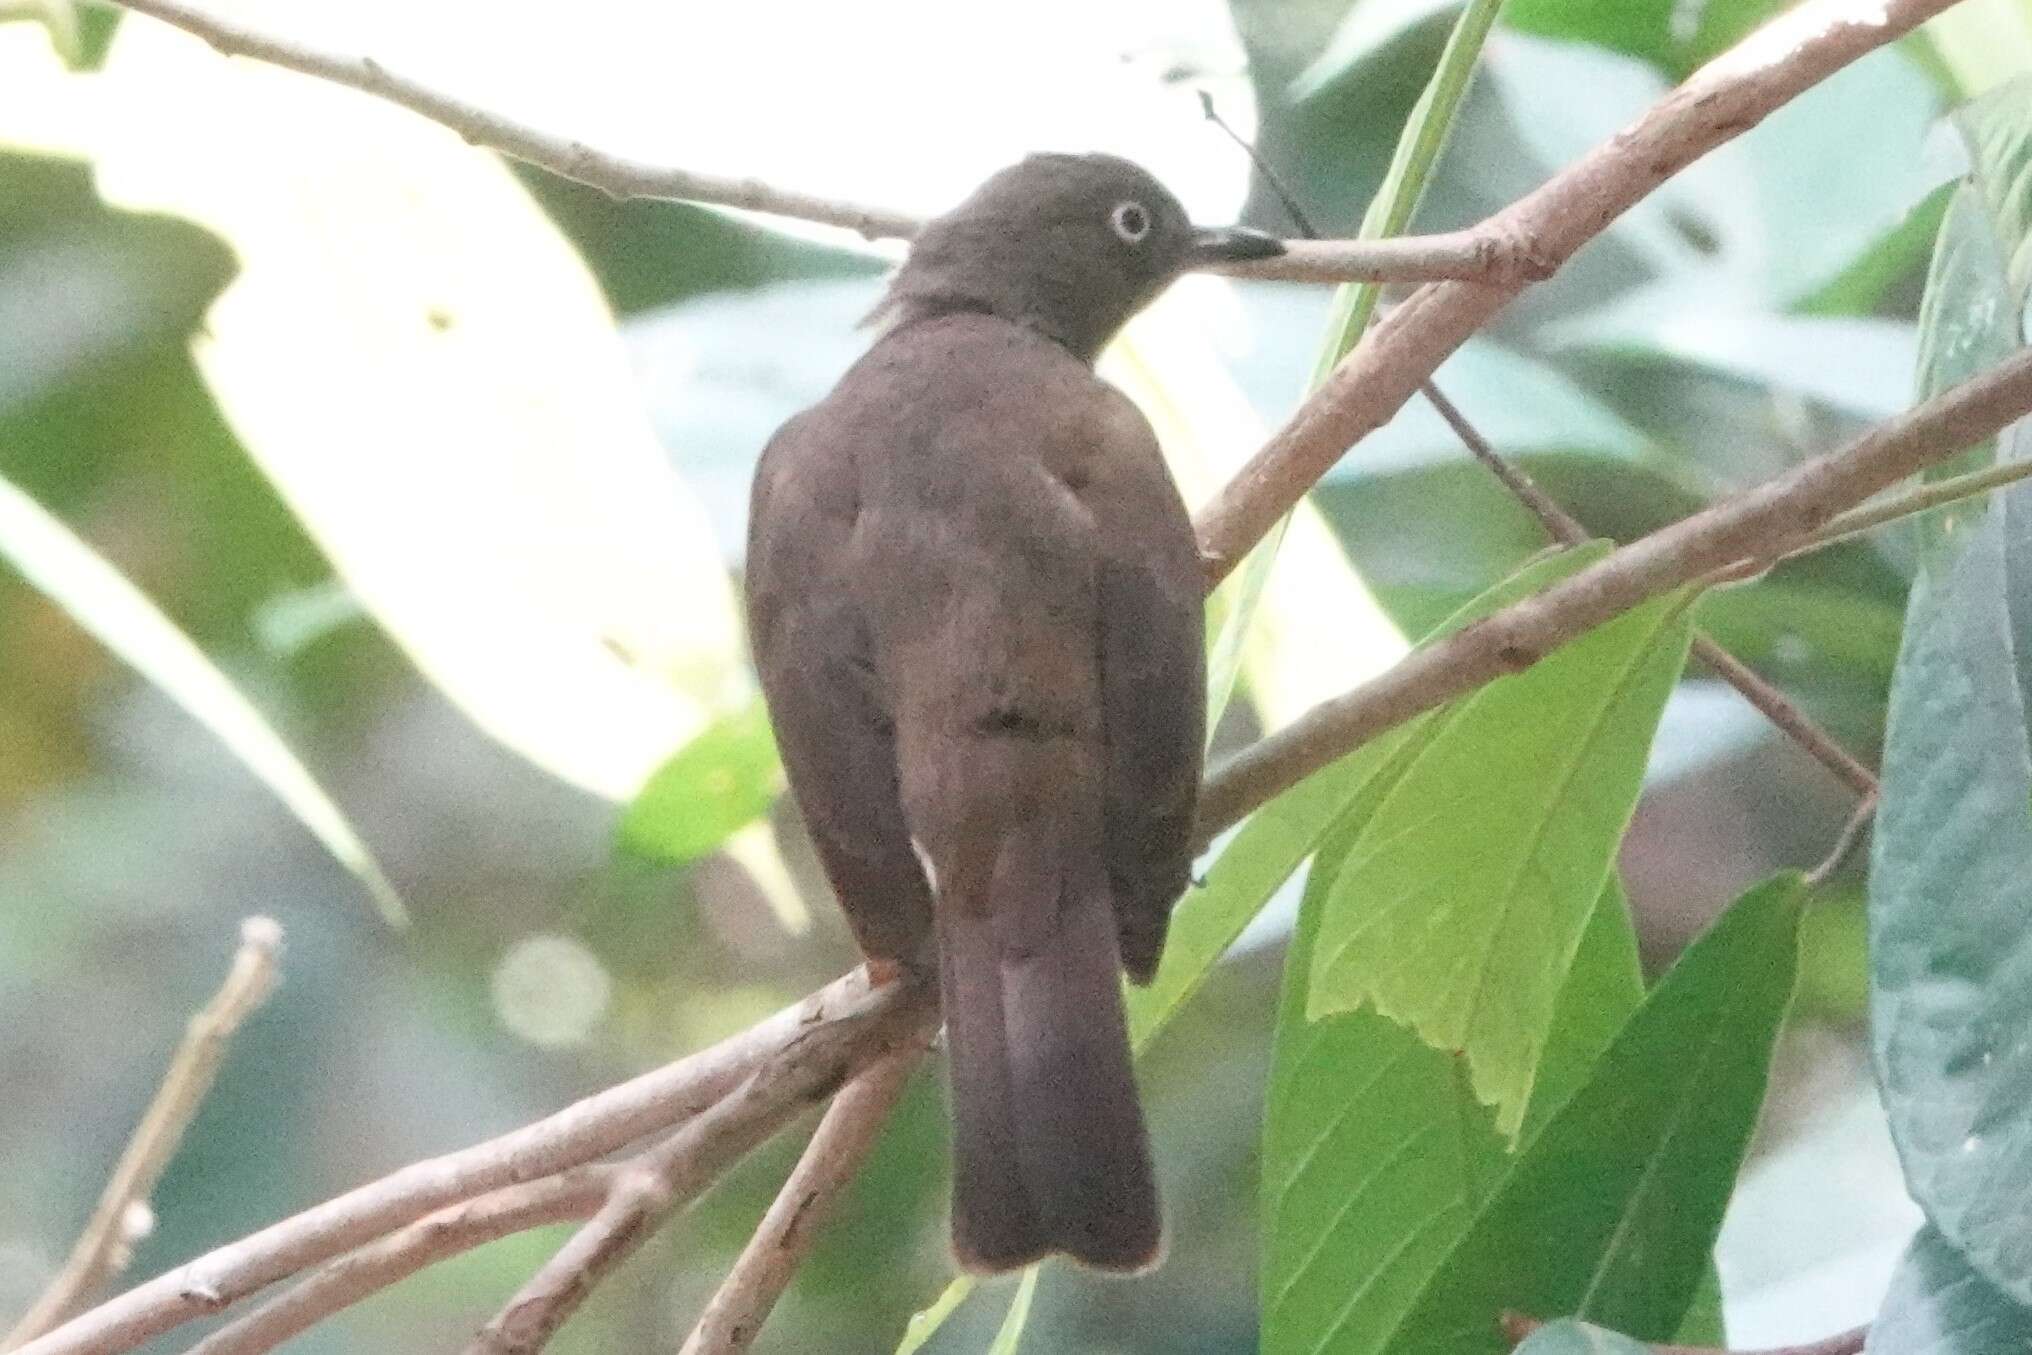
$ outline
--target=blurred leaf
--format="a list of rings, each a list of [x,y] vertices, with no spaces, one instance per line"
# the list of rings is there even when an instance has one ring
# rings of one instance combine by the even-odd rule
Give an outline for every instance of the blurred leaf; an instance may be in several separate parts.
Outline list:
[[[1728,281],[1715,270],[1683,272],[1626,295],[1612,304],[1562,322],[1543,332],[1553,349],[1630,356],[1659,355],[1733,376],[1768,390],[1794,392],[1866,419],[1883,419],[1906,407],[1906,374],[1911,370],[1916,340],[1913,328],[1902,322],[1860,317],[1785,314],[1732,293]]]
[[[732,597],[703,520],[647,429],[608,313],[583,266],[497,160],[398,109],[250,63],[228,63],[196,41],[158,24],[124,28],[95,87],[109,104],[94,155],[107,196],[189,215],[231,241],[244,270],[213,310],[198,358],[225,414],[358,597],[433,681],[489,733],[561,777],[612,799],[634,795],[653,769],[721,709],[741,668]]]
[[[1518,29],[1567,40],[1605,46],[1651,62],[1677,78],[1728,47],[1784,5],[1784,0],[1712,0],[1689,6],[1678,0],[1512,0],[1505,20]]]
[[[767,218],[737,215],[694,204],[651,199],[621,199],[525,165],[515,165],[516,175],[584,256],[617,313],[628,315],[718,291],[782,285],[799,279],[877,278],[888,265],[872,252],[790,235],[773,228]]]
[[[39,22],[46,30],[51,45],[67,65],[76,68],[83,63],[86,53],[79,15],[80,6],[72,0],[0,0],[0,23],[15,21]]]
[[[2021,303],[2032,283],[2032,134],[2032,75],[2022,75],[1959,108],[1948,118],[1968,152],[1969,170],[1966,182],[1980,197],[1986,222],[2004,258],[2009,296]]]
[[[1998,84],[2017,77],[2032,66],[2032,5],[2025,0],[1965,0],[1932,18],[1921,31],[1964,95],[1978,94]]]
[[[1684,663],[1689,634],[1688,597],[1677,593],[1655,600],[1470,696],[1367,822],[1328,898],[1306,1008],[1313,1019],[1369,1006],[1417,1031],[1429,1044],[1463,1053],[1477,1095],[1496,1110],[1499,1129],[1512,1136],[1520,1127],[1559,991],[1634,805],[1656,721]]]
[[[1793,989],[1803,881],[1790,873],[1752,889],[1686,951],[1632,1016],[1584,1085],[1528,1147],[1393,1338],[1391,1351],[1415,1355],[1444,1350],[1460,1355],[1507,1350],[1496,1322],[1503,1311],[1583,1317],[1655,1341],[1672,1335],[1701,1283],[1721,1219],[1763,1100],[1771,1053]]]
[[[1866,1348],[1869,1355],[2020,1355],[2032,1346],[2032,1311],[2012,1299],[1975,1271],[1942,1235],[1929,1225],[1916,1235],[1891,1283],[1880,1314],[1872,1324]]]
[[[0,154],[0,413],[16,410],[78,382],[116,358],[189,335],[233,272],[233,260],[218,240],[184,222],[108,211],[97,199],[85,167],[63,161]]]
[[[719,718],[658,768],[621,814],[618,839],[625,850],[648,859],[671,863],[689,863],[721,847],[732,833],[767,812],[785,782],[765,707],[758,698],[739,710]]]
[[[1515,1355],[1653,1355],[1651,1346],[1616,1332],[1570,1319],[1562,1319],[1542,1326],[1523,1342],[1514,1347]]]
[[[1025,1268],[1002,1325],[988,1350],[987,1355],[1017,1355],[1028,1318],[1041,1266],[1036,1263]]]
[[[139,671],[213,733],[364,886],[387,922],[400,926],[407,920],[401,901],[353,827],[278,734],[221,671],[141,593],[97,553],[8,482],[0,480],[0,555],[87,631]]]

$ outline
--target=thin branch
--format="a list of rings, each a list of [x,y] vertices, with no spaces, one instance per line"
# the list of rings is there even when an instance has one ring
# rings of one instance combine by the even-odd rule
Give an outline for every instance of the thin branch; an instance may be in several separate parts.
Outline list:
[[[1647,1348],[1654,1355],[1863,1355],[1869,1328],[1865,1325],[1814,1342],[1756,1350],[1730,1351],[1688,1345],[1648,1343]],[[1520,1343],[1547,1323],[1516,1313],[1505,1313],[1502,1318],[1503,1333],[1513,1345]]]
[[[59,1274],[0,1343],[0,1350],[13,1351],[70,1317],[108,1280],[124,1269],[134,1244],[150,1230],[149,1198],[212,1086],[234,1034],[271,994],[278,979],[277,961],[284,934],[275,920],[257,915],[241,923],[240,943],[219,990],[191,1019],[156,1093],[111,1174],[91,1216]]]
[[[750,1348],[775,1304],[813,1246],[833,1208],[878,1139],[882,1127],[904,1091],[923,1051],[908,1047],[871,1066],[839,1093],[734,1267],[700,1317],[679,1355],[736,1355]]]
[[[685,1125],[667,1141],[627,1164],[598,1214],[539,1270],[470,1343],[467,1355],[535,1355],[599,1282],[646,1241],[678,1208],[692,1200],[733,1163],[771,1135],[808,1104],[828,1096],[867,1062],[853,1057],[852,1039],[837,1027],[798,1036],[782,1056],[761,1066],[732,1094]],[[926,1011],[889,1051],[920,1050],[932,1033],[932,1013]]]
[[[297,1285],[191,1347],[186,1355],[263,1355],[322,1320],[442,1260],[523,1230],[592,1216],[607,1199],[620,1168],[609,1163],[579,1167],[523,1185],[505,1188],[437,1211],[318,1269]]]
[[[1382,732],[1508,672],[1524,669],[1571,639],[1652,597],[1698,580],[1728,562],[1776,553],[1809,536],[1839,512],[1922,468],[1986,438],[2032,409],[2032,352],[2025,352],[1877,427],[1844,449],[1802,464],[1782,476],[1639,540],[1541,593],[1410,654],[1389,671],[1338,698],[1332,698],[1231,759],[1208,782],[1201,797],[1202,829],[1234,821],[1240,814]]]
[[[1704,67],[1619,133],[1475,230],[1503,240],[1538,273],[1549,273],[1667,179],[1841,68],[1951,6],[1955,0],[1809,0],[1776,18]],[[1423,286],[1373,328],[1286,424],[1213,499],[1199,517],[1200,542],[1210,577],[1218,582],[1356,442],[1388,421],[1445,359],[1516,297],[1526,283],[1458,281]]]
[[[535,1180],[597,1159],[645,1136],[685,1122],[727,1095],[768,1061],[800,1049],[806,1057],[844,1053],[853,1069],[866,1064],[928,1018],[936,1003],[930,984],[891,983],[873,991],[859,968],[811,996],[719,1044],[590,1097],[535,1123],[472,1147],[412,1165],[186,1263],[119,1295],[22,1347],[18,1355],[115,1355],[184,1323],[210,1315],[286,1276],[331,1259],[452,1204],[501,1188]]]
[[[1837,873],[1863,840],[1879,806],[1879,795],[1873,794],[1863,798],[1853,811],[1827,855],[1805,878],[1810,890],[1819,890]]]
[[[922,226],[922,218],[883,207],[792,191],[749,177],[716,176],[622,157],[455,98],[418,79],[395,72],[373,56],[329,52],[273,34],[181,0],[114,0],[116,4],[187,31],[226,55],[252,58],[385,99],[449,128],[467,140],[620,198],[679,200],[760,212],[843,228],[871,239],[913,237]],[[1310,282],[1375,281],[1410,282],[1465,278],[1490,278],[1522,282],[1543,274],[1538,263],[1514,247],[1506,235],[1473,230],[1386,241],[1335,240],[1301,245],[1279,260],[1222,263],[1212,271],[1238,276]]]
[[[1701,630],[1695,630],[1690,644],[1694,655],[1743,696],[1758,711],[1803,748],[1855,794],[1867,800],[1877,794],[1878,780],[1872,771],[1818,725],[1783,692]],[[1518,467],[1498,453],[1430,379],[1421,385],[1424,395],[1470,451],[1535,516],[1550,537],[1571,547],[1592,538],[1588,530]]]

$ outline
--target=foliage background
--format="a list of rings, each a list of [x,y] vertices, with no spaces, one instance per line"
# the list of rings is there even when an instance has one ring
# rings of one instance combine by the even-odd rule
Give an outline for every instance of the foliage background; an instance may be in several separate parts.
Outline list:
[[[477,643],[454,702],[361,610],[244,445],[249,385],[230,423],[190,350],[237,260],[218,234],[132,199],[231,202],[294,190],[236,173],[236,147],[185,139],[148,185],[129,143],[122,187],[106,191],[112,133],[82,130],[53,46],[123,82],[107,121],[148,122],[150,89],[107,13],[80,11],[77,29],[0,23],[0,469],[132,577],[255,700],[344,809],[415,915],[407,932],[384,929],[351,878],[214,738],[5,569],[0,590],[0,1313],[23,1307],[61,1256],[191,1009],[215,984],[241,915],[268,911],[289,929],[285,987],[244,1035],[162,1191],[137,1278],[405,1161],[501,1130],[744,1024],[842,969],[852,953],[781,804],[782,842],[687,840],[594,792],[607,767],[540,767],[513,749],[580,745],[603,689],[541,671],[536,712],[484,733],[473,717],[518,659]],[[679,7],[609,1],[579,8],[458,4],[292,15],[488,102],[626,153],[928,211],[1028,148],[1111,148],[1150,162],[1201,216],[1287,229],[1275,199],[1197,112],[1201,88],[1262,145],[1328,234],[1351,232],[1458,8],[1429,0],[1041,3],[1001,20],[931,2]],[[1842,74],[1662,191],[1441,370],[1447,393],[1599,534],[1627,539],[1838,441],[1911,400],[1920,288],[1943,203],[1938,113],[2027,64],[2032,5],[1991,0]],[[742,822],[766,779],[725,619],[752,460],[772,427],[823,390],[859,349],[885,257],[855,242],[684,206],[626,204],[520,170],[528,228],[562,235],[611,305],[625,368],[543,331],[549,292],[498,286],[449,313],[589,403],[620,389],[683,479],[682,542],[640,545],[688,585],[629,603],[724,742],[661,787],[714,822]],[[1718,1253],[1731,1334],[1739,1346],[1815,1336],[1870,1316],[1914,1228],[1865,1067],[1859,892],[1809,913],[1806,975],[1762,1129]],[[1040,1291],[1029,1350],[1223,1352],[1255,1349],[1257,1144],[1288,897],[1156,1045],[1144,1075],[1176,1235],[1164,1270],[1131,1286],[1060,1275]],[[1541,544],[1535,526],[1417,405],[1348,460],[1316,496],[1328,532],[1293,544],[1249,653],[1229,740],[1350,683],[1402,645],[1364,599],[1415,634],[1505,574]],[[1416,226],[1470,224],[1605,135],[1771,7],[1512,0]],[[1842,793],[1719,685],[1693,675],[1671,701],[1621,865],[1654,971],[1744,886],[1823,853],[1849,809]],[[1325,291],[1195,280],[1138,331],[1119,376],[1206,445],[1175,450],[1190,492],[1201,491],[1290,405],[1319,346]],[[883,1350],[945,1281],[943,1108],[927,1072],[763,1342],[768,1349]],[[1879,741],[1913,552],[1897,536],[1826,552],[1710,603],[1702,622],[1861,752]],[[473,519],[504,514],[490,457],[522,411],[460,388],[426,427],[460,479],[418,519],[423,473],[361,441],[352,523],[399,586],[470,593],[499,566]],[[558,1351],[641,1347],[686,1324],[733,1256],[792,1154],[776,1144],[667,1232],[556,1341]],[[466,1335],[556,1239],[537,1233],[437,1269],[299,1340],[300,1350],[441,1349]],[[240,379],[279,396],[263,417],[416,430],[414,414],[345,363],[348,338],[304,278],[301,344],[265,353]],[[329,198],[332,247],[363,275],[389,278],[405,218],[365,191]],[[977,1297],[932,1348],[981,1349],[1000,1313]],[[567,599],[599,577],[566,540],[539,558]],[[307,179],[369,183],[377,167],[329,163],[298,147]],[[206,126],[157,103],[161,137]]]

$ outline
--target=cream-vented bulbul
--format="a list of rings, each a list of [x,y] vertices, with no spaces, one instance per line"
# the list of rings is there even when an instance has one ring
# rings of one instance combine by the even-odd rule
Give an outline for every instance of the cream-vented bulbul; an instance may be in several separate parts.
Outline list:
[[[954,1156],[953,1245],[966,1268],[997,1272],[1058,1252],[1109,1271],[1146,1269],[1161,1252],[1160,1210],[1130,1062],[1119,976],[1147,982],[1158,964],[1171,906],[1186,884],[1205,725],[1201,566],[1190,522],[1145,417],[1091,369],[1097,354],[1131,316],[1190,266],[1281,253],[1277,240],[1250,231],[1194,229],[1177,200],[1140,167],[1110,156],[1037,155],[1001,172],[920,234],[876,313],[886,330],[821,403],[789,420],[764,450],[754,486],[746,568],[751,641],[792,791],[859,946],[874,962],[937,968],[949,1050]]]

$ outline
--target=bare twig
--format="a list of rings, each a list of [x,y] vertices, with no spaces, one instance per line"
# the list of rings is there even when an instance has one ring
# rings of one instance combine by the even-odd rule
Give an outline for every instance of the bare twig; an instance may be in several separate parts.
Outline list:
[[[534,1355],[606,1275],[636,1250],[677,1208],[690,1201],[735,1161],[782,1126],[803,1107],[830,1094],[867,1061],[856,1056],[850,1032],[836,1026],[798,1036],[780,1057],[761,1066],[733,1093],[625,1167],[598,1214],[545,1264],[482,1330],[468,1348],[468,1355]],[[931,1033],[931,1013],[924,1011],[912,1029],[900,1033],[890,1050],[920,1050]]]
[[[116,1165],[86,1225],[59,1274],[0,1343],[0,1350],[13,1351],[68,1318],[104,1283],[124,1269],[132,1247],[148,1230],[148,1199],[177,1150],[185,1132],[211,1088],[231,1040],[245,1020],[265,1002],[277,983],[282,930],[272,918],[256,916],[242,922],[239,945],[223,983],[209,1002],[191,1018],[159,1088]]]
[[[1809,1343],[1751,1351],[1728,1351],[1711,1348],[1672,1344],[1649,1344],[1648,1349],[1655,1355],[1862,1355],[1866,1345],[1868,1326],[1859,1327]],[[1503,1333],[1513,1344],[1520,1343],[1546,1323],[1517,1313],[1505,1313],[1502,1318]]]
[[[504,1187],[535,1180],[591,1161],[645,1136],[684,1122],[724,1097],[766,1062],[794,1049],[829,1058],[843,1050],[853,1068],[868,1062],[928,1017],[936,1002],[930,986],[893,983],[871,991],[864,972],[857,969],[818,992],[724,1042],[577,1103],[554,1115],[479,1145],[409,1166],[178,1267],[94,1308],[21,1348],[20,1355],[114,1355],[191,1320],[212,1314],[274,1282],[351,1250],[449,1205]]]
[[[1705,66],[1625,129],[1476,230],[1504,239],[1540,273],[1552,270],[1671,176],[1843,66],[1902,35],[1955,0],[1806,0]],[[1351,446],[1388,420],[1451,353],[1521,292],[1524,282],[1460,282],[1423,286],[1374,327],[1264,448],[1213,499],[1199,519],[1201,547],[1212,579],[1223,578]]]
[[[1879,806],[1879,795],[1873,794],[1863,798],[1854,809],[1828,854],[1805,878],[1809,889],[1817,890],[1826,884],[1839,870],[1863,840]]]
[[[1691,643],[1693,654],[1742,695],[1756,709],[1803,748],[1855,794],[1866,799],[1876,794],[1878,781],[1873,772],[1818,725],[1776,687],[1702,631],[1695,630]],[[1429,379],[1421,387],[1425,396],[1470,451],[1536,517],[1551,538],[1570,546],[1591,539],[1590,532],[1526,474],[1497,451]]]
[[[509,1187],[442,1209],[318,1269],[296,1286],[191,1347],[186,1355],[263,1355],[327,1317],[439,1261],[525,1229],[592,1216],[607,1198],[620,1169],[617,1165],[597,1164],[576,1168],[523,1185]]]
[[[1388,729],[1507,672],[1523,670],[1562,644],[1651,597],[1695,581],[1727,562],[1770,554],[1808,537],[1838,511],[1993,433],[2032,409],[2032,353],[2019,353],[1988,372],[1878,426],[1855,442],[1616,551],[1551,588],[1410,654],[1392,669],[1341,697],[1330,699],[1233,758],[1210,778],[1201,798],[1203,829],[1236,820],[1242,812]]]
[[[680,200],[755,211],[843,228],[871,239],[912,237],[922,226],[920,217],[886,208],[787,190],[750,177],[717,176],[629,159],[457,99],[415,78],[397,73],[372,56],[329,53],[179,0],[114,0],[123,7],[184,29],[226,55],[252,58],[383,98],[450,128],[471,143],[484,146],[617,197]],[[1248,277],[1314,282],[1361,280],[1418,281],[1486,277],[1521,283],[1543,272],[1502,233],[1462,231],[1431,236],[1384,241],[1337,240],[1304,244],[1280,259],[1220,264],[1214,271]]]
[[[874,1064],[840,1092],[722,1286],[708,1304],[683,1347],[680,1355],[735,1355],[750,1348],[776,1302],[811,1249],[830,1212],[876,1142],[884,1123],[905,1089],[923,1051],[907,1047]]]

